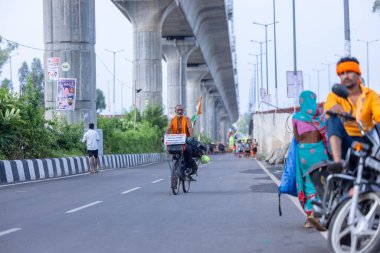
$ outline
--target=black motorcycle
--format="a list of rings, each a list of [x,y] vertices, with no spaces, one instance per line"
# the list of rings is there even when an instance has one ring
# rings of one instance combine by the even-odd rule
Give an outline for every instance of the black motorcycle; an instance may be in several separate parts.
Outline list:
[[[368,143],[358,142],[354,142],[349,150],[348,150],[342,171],[332,171],[329,166],[332,162],[326,161],[315,165],[307,172],[311,177],[321,201],[313,201],[314,216],[319,217],[321,224],[328,230],[328,244],[331,251],[337,253],[350,252],[371,253],[380,252],[380,198],[379,194],[380,190],[380,123],[368,132],[365,132],[362,123],[358,119],[358,125],[362,133],[368,141]],[[339,96],[347,99],[348,95],[347,89],[341,85],[334,85],[333,92]],[[345,120],[357,120],[349,115],[338,115]]]

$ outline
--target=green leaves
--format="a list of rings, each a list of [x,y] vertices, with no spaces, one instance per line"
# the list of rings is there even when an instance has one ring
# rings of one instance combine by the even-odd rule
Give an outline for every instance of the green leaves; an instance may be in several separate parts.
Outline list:
[[[376,13],[376,12],[380,13],[380,0],[375,0],[373,7],[373,12]]]
[[[21,98],[5,89],[0,89],[0,158],[11,160],[17,159],[53,157],[76,153],[78,155],[82,155],[85,150],[84,144],[80,143],[83,132],[83,125],[69,124],[58,120],[48,121],[44,119],[44,109],[39,100],[42,92],[32,84],[30,77],[25,89],[25,93]]]
[[[128,113],[126,113],[122,119],[110,118],[106,118],[98,117],[98,128],[103,129],[104,141],[104,150],[105,154],[130,153],[139,153],[162,152],[162,146],[161,139],[164,133],[164,131],[168,123],[167,117],[163,113],[163,108],[160,106],[156,106],[152,107],[149,107],[141,114],[136,110],[136,130],[134,130],[134,115],[135,111]]]

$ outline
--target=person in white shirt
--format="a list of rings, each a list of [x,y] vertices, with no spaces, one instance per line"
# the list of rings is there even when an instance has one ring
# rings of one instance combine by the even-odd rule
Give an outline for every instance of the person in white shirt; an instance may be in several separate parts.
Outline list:
[[[95,124],[91,123],[89,125],[89,129],[84,135],[82,139],[82,142],[86,142],[87,146],[88,156],[89,156],[90,170],[91,173],[96,173],[99,171],[98,168],[98,145],[99,137],[98,133],[94,129],[94,125]]]

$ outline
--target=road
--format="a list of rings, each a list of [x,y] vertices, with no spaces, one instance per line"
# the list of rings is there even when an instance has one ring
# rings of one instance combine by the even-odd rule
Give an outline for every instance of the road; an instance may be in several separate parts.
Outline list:
[[[210,164],[200,167],[197,182],[192,183],[190,192],[173,196],[169,187],[169,168],[166,162],[135,168],[108,170],[95,175],[87,174],[68,178],[0,187],[0,253],[30,253],[107,252],[114,253],[144,252],[167,253],[173,252],[182,253],[215,252],[219,253],[302,252],[314,253],[327,252],[327,243],[322,234],[313,229],[307,230],[303,228],[305,216],[287,195],[281,198],[283,216],[278,216],[278,203],[277,186],[255,159],[240,159],[227,154],[212,157]]]

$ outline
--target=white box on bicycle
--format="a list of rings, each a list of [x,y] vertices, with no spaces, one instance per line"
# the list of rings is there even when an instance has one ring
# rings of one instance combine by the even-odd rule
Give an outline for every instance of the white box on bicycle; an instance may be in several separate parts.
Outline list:
[[[167,145],[174,145],[185,144],[186,142],[186,134],[165,134],[164,137],[164,144]]]

